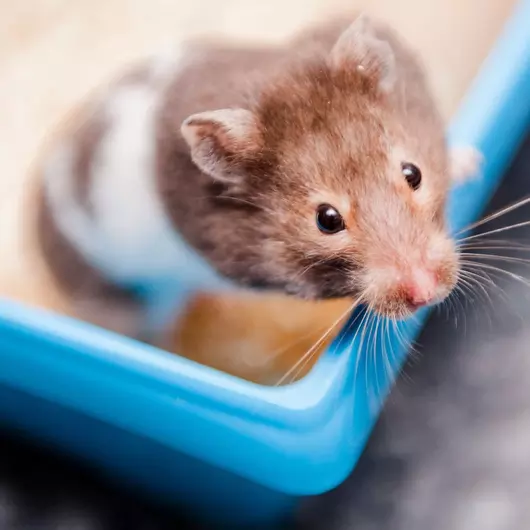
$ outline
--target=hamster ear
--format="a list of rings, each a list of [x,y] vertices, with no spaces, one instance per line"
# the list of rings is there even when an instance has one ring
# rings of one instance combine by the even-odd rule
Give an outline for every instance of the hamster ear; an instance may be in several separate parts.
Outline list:
[[[367,14],[361,14],[341,35],[335,44],[330,55],[330,63],[332,67],[337,69],[354,68],[376,78],[381,91],[390,92],[394,86],[396,78],[396,72],[395,55],[389,43],[377,35],[373,22]]]
[[[198,113],[190,116],[182,123],[181,128],[182,135],[191,149],[191,156],[196,165],[204,172],[218,180],[233,184],[240,183],[243,179],[242,165],[247,160],[254,157],[260,150],[262,143],[262,138],[257,118],[251,111],[239,108],[233,109],[223,109]]]

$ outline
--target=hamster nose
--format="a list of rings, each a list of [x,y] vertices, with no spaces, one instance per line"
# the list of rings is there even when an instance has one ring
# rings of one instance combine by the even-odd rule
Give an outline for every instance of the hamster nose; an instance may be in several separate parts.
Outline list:
[[[403,285],[403,290],[407,304],[416,309],[430,304],[436,297],[438,283],[434,274],[425,271],[423,272],[414,274],[410,280]]]
[[[429,304],[434,298],[429,296],[418,293],[414,290],[409,290],[406,295],[406,303],[414,309],[418,309]]]

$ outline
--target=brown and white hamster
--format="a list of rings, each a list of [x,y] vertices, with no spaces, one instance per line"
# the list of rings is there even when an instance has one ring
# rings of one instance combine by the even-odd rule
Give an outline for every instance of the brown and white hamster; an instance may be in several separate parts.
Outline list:
[[[359,298],[380,314],[402,318],[421,306],[445,299],[457,281],[459,262],[454,243],[446,231],[444,209],[451,182],[452,161],[444,139],[444,125],[431,96],[420,62],[392,31],[361,14],[353,23],[332,22],[304,33],[284,47],[257,49],[191,42],[170,58],[160,58],[129,73],[92,102],[88,119],[58,144],[44,165],[39,231],[44,255],[59,284],[76,295],[84,318],[128,334],[137,334],[141,312],[133,291],[155,285],[165,292],[175,291],[175,301],[192,292],[243,289],[278,291],[306,299]]]

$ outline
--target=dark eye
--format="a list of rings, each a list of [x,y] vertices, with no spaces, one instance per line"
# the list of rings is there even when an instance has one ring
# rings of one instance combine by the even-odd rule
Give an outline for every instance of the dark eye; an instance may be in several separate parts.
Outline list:
[[[404,175],[409,186],[414,191],[418,189],[421,183],[422,176],[421,172],[419,168],[413,164],[409,163],[402,163],[401,166],[403,175]]]
[[[322,204],[317,208],[316,217],[317,225],[320,231],[326,234],[333,234],[345,229],[344,220],[338,211],[332,206],[328,204]]]

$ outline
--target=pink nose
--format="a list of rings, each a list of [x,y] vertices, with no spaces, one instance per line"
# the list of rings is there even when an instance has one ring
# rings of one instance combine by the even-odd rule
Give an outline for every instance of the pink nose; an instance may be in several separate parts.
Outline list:
[[[412,291],[407,293],[406,298],[407,303],[414,309],[422,307],[427,305],[432,302],[433,298],[426,295],[420,295],[415,292],[416,291]]]
[[[438,283],[435,275],[429,272],[424,271],[419,273],[414,274],[412,278],[404,286],[404,292],[407,303],[415,309],[428,305],[433,302],[436,297],[437,287]]]

